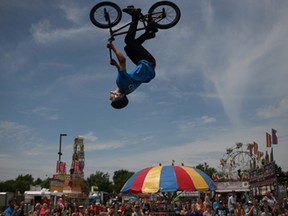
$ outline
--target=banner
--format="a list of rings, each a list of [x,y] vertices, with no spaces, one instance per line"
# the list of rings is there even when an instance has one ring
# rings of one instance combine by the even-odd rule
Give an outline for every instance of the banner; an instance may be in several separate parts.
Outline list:
[[[276,130],[272,128],[271,130],[272,134],[272,144],[278,144],[278,138],[276,134],[278,132]]]
[[[53,178],[51,178],[50,180],[49,178],[50,187],[50,191],[52,192],[56,191],[60,192],[64,192],[63,191],[64,180],[57,179]]]
[[[255,141],[254,143],[254,154],[257,155],[258,153],[258,145]]]
[[[57,161],[56,169],[56,173],[66,174],[64,173],[66,173],[66,163],[61,161]]]
[[[266,140],[267,148],[270,148],[271,146],[271,135],[270,134],[266,132]]]
[[[253,144],[249,144],[248,147],[249,147],[250,157],[253,155],[253,146],[254,148]]]

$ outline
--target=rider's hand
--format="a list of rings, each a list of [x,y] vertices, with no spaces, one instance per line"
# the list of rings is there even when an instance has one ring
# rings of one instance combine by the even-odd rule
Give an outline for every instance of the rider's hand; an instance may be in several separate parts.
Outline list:
[[[111,41],[108,41],[107,44],[107,48],[111,48],[110,49],[114,46],[113,45]]]
[[[110,62],[110,64],[114,66],[118,66],[118,64],[115,59],[111,59]]]

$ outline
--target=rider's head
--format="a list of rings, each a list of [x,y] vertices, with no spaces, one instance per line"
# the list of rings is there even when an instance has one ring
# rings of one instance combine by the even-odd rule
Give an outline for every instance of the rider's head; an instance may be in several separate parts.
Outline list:
[[[126,95],[124,94],[122,94],[114,98],[113,99],[111,103],[111,106],[116,109],[121,109],[127,106],[129,102],[129,101]]]

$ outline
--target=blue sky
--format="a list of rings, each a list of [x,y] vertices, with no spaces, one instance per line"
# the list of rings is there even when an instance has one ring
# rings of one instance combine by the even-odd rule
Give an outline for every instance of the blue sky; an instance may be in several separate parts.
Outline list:
[[[226,149],[235,145],[236,142],[248,143],[257,142],[261,151],[266,151],[265,132],[275,128],[278,132],[279,144],[273,148],[276,161],[284,170],[288,170],[287,154],[288,150],[288,82],[288,34],[287,19],[288,1],[249,0],[239,1],[224,0],[214,1],[176,1],[182,12],[181,21],[174,27],[167,30],[159,30],[155,39],[146,42],[145,47],[157,58],[156,78],[148,84],[142,85],[129,96],[130,102],[128,107],[122,110],[115,110],[110,107],[109,92],[115,88],[116,71],[109,63],[109,55],[106,46],[108,31],[94,27],[89,20],[89,11],[98,1],[30,0],[23,1],[11,0],[2,0],[0,10],[0,98],[1,102],[0,111],[0,180],[13,179],[20,174],[32,174],[34,178],[45,178],[54,174],[58,157],[59,133],[68,133],[62,140],[62,160],[71,163],[74,138],[79,135],[84,136],[85,152],[85,177],[96,171],[108,172],[112,176],[114,171],[121,169],[135,171],[161,163],[168,166],[174,159],[178,165],[182,162],[186,165],[193,166],[206,162],[211,166],[218,168]],[[155,1],[120,1],[114,1],[122,8],[131,4],[141,8],[145,12]],[[115,45],[123,50],[123,35],[115,39]],[[130,16],[123,14],[122,22],[128,21]],[[133,68],[132,64],[128,61],[127,68]]]

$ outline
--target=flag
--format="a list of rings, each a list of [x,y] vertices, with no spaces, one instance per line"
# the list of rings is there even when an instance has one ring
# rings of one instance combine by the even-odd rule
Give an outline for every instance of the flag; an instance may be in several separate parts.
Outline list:
[[[272,144],[278,144],[278,138],[276,134],[278,132],[276,130],[272,128],[271,130],[272,132]]]
[[[57,161],[56,172],[57,173],[65,174],[66,172],[66,163],[61,161]]]
[[[250,158],[253,154],[252,148],[253,150],[253,144],[249,144]]]
[[[258,151],[258,145],[255,141],[254,143],[254,154],[257,155]]]
[[[270,157],[270,162],[272,163],[274,161],[273,148],[271,148]]]
[[[258,162],[260,162],[261,156],[261,152],[259,151],[258,150],[257,157]]]
[[[271,135],[270,134],[266,132],[266,140],[267,148],[270,148],[271,146]]]

